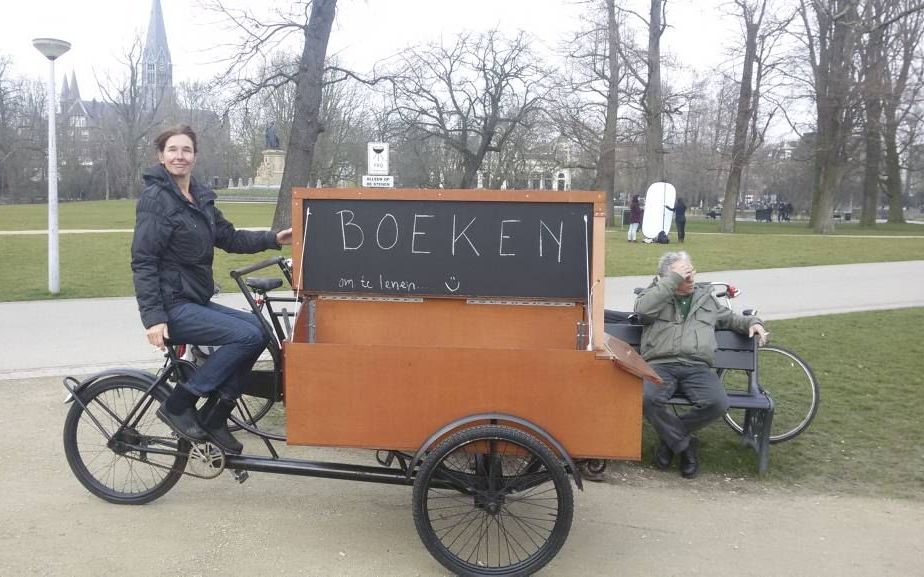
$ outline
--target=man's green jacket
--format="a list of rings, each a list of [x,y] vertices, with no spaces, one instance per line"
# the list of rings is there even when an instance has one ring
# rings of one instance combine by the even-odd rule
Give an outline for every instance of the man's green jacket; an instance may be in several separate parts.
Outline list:
[[[683,280],[682,276],[672,271],[665,277],[659,277],[637,297],[634,309],[644,325],[640,350],[644,359],[652,364],[674,362],[714,365],[716,344],[715,329],[730,329],[746,335],[751,325],[761,324],[760,318],[752,316],[743,316],[735,313],[718,301],[708,285],[695,285],[690,311],[684,320],[674,293]]]

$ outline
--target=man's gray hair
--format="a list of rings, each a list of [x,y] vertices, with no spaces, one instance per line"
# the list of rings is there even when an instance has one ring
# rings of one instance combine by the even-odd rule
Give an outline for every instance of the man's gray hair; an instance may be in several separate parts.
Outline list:
[[[692,263],[692,260],[686,251],[677,251],[675,252],[666,252],[660,259],[658,265],[658,274],[661,278],[667,276],[671,267],[675,262],[683,260]]]

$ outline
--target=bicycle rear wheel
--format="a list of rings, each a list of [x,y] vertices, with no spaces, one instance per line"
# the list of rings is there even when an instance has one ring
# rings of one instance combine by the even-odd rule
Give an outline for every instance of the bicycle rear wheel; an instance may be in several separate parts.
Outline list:
[[[774,412],[770,438],[770,443],[779,443],[792,439],[801,433],[811,424],[817,413],[820,401],[819,384],[810,366],[794,352],[776,345],[768,345],[758,349],[758,372],[759,384],[769,395],[774,403]],[[718,374],[728,390],[747,390],[748,384],[746,371],[724,370]],[[726,423],[739,434],[743,432],[743,410],[731,410],[725,416]]]
[[[114,376],[102,379],[90,385],[80,393],[80,399],[88,409],[75,400],[66,417],[63,434],[65,452],[69,466],[79,481],[93,494],[107,501],[118,504],[143,504],[154,500],[166,493],[178,482],[186,466],[190,445],[187,441],[175,438],[170,428],[156,416],[155,411],[165,395],[157,390],[144,403],[132,422],[116,435],[143,397],[150,383],[132,376]],[[94,417],[105,432],[99,429]]]

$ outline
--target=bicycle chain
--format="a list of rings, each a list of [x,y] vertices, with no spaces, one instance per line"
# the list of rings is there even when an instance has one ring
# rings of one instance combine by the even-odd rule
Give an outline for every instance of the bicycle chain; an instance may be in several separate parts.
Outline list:
[[[208,442],[200,443],[191,443],[191,452],[176,451],[169,454],[187,457],[187,463],[181,471],[173,466],[168,466],[124,453],[123,457],[141,462],[153,467],[178,472],[184,475],[202,479],[212,479],[218,477],[226,468],[226,457],[224,451],[212,443]],[[204,464],[206,468],[215,471],[208,474],[200,474],[188,471],[189,463],[194,461]],[[172,432],[172,438],[179,441],[179,437]],[[216,460],[220,465],[215,466]],[[140,453],[144,451],[136,450]]]

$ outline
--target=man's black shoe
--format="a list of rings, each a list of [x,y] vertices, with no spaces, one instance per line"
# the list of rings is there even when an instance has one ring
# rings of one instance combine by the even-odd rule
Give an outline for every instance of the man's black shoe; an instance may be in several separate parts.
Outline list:
[[[232,435],[227,426],[227,421],[235,405],[234,401],[221,399],[214,403],[209,412],[204,417],[202,421],[204,429],[207,433],[210,440],[226,453],[237,455],[242,453],[243,445]]]
[[[670,447],[662,440],[659,445],[655,453],[653,463],[655,467],[661,470],[667,470],[671,465],[673,460],[674,454]]]
[[[189,440],[196,441],[203,441],[208,439],[208,435],[204,429],[197,422],[195,409],[192,407],[185,408],[178,413],[172,413],[168,409],[165,401],[156,412],[157,416],[165,423],[181,436]]]
[[[698,472],[698,438],[692,437],[689,442],[688,447],[680,453],[680,468],[681,476],[685,478],[692,478],[696,476]]]

